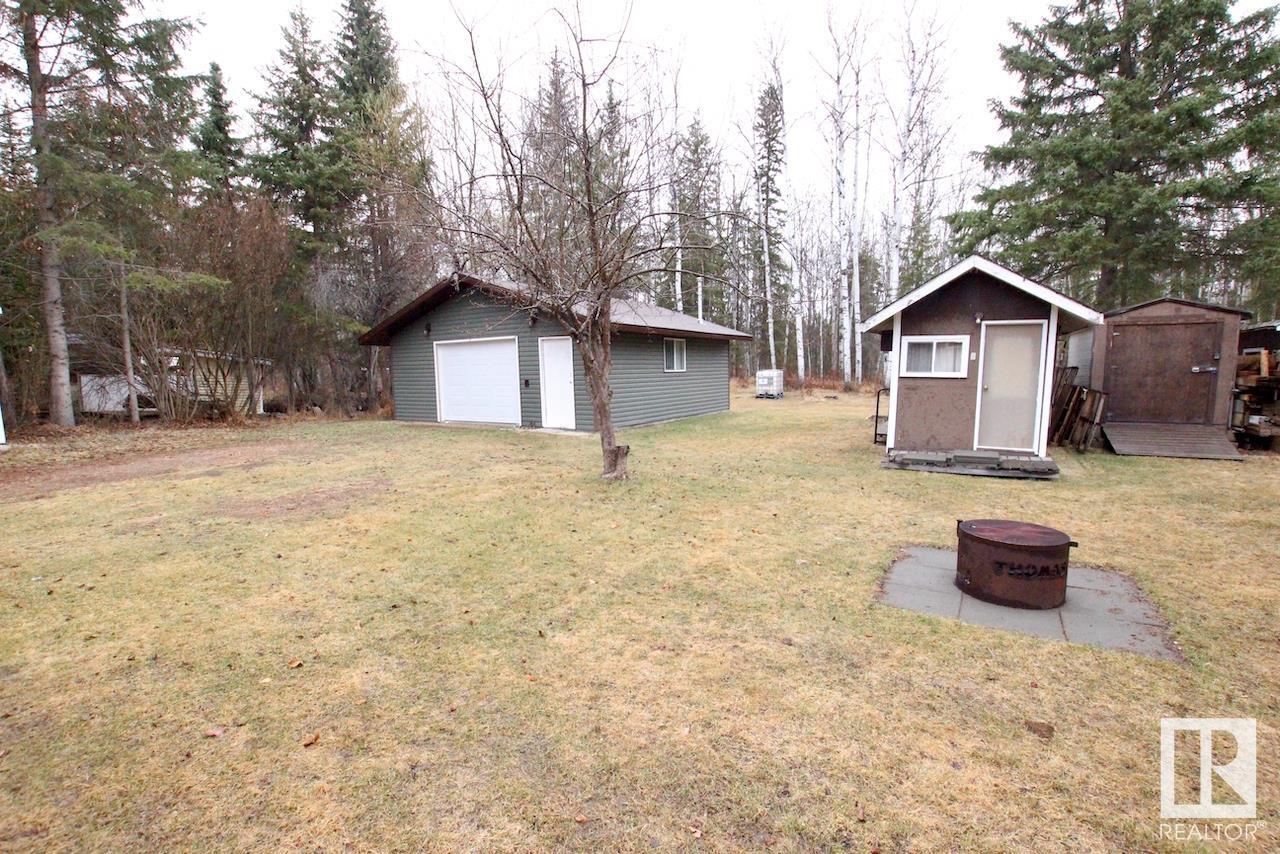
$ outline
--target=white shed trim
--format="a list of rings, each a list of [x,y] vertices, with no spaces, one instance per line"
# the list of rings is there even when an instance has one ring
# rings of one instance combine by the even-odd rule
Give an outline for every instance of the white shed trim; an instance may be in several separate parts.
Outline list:
[[[860,325],[859,330],[865,333],[892,317],[901,313],[906,308],[949,284],[965,274],[976,270],[987,274],[1046,302],[1060,310],[1091,324],[1101,324],[1105,321],[1102,313],[1090,308],[1043,285],[1021,276],[1006,268],[978,255],[972,255],[931,279],[923,285],[903,295],[871,316]]]
[[[895,446],[897,419],[897,410],[900,381],[898,376],[900,369],[901,357],[901,314],[896,314],[893,319],[893,371],[895,375],[891,381],[888,419],[886,427],[886,454],[892,451]]]

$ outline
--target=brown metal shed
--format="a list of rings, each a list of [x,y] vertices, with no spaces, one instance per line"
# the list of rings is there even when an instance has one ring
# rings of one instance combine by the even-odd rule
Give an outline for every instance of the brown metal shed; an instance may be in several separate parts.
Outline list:
[[[1105,332],[1095,339],[1094,363],[1105,366],[1102,371],[1094,370],[1094,382],[1107,392],[1104,432],[1117,452],[1142,455],[1235,458],[1239,456],[1228,438],[1232,391],[1236,370],[1241,320],[1250,314],[1239,309],[1175,298],[1162,298],[1105,313]]]

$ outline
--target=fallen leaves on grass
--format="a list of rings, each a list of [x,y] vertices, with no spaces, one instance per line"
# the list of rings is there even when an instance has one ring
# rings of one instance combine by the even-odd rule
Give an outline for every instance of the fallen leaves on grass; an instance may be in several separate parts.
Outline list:
[[[297,669],[303,667],[303,662],[299,659],[295,658],[290,660],[287,664],[288,668],[293,669]]]
[[[303,740],[302,745],[304,747],[310,747],[318,743],[320,736],[319,731],[312,733]]]

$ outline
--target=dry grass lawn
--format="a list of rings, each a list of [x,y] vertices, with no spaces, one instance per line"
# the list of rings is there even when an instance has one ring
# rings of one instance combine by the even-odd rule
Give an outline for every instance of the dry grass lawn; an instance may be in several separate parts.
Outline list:
[[[598,482],[595,440],[514,431],[434,428],[385,422],[305,423],[254,430],[126,433],[103,452],[78,439],[0,459],[0,849],[599,849],[1110,850],[1158,848],[1158,718],[1172,715],[1257,717],[1259,727],[1261,848],[1280,845],[1280,455],[1254,455],[1241,464],[1060,454],[1062,480],[1044,483],[883,471],[869,439],[869,396],[755,401],[736,392],[731,413],[626,432],[636,476],[621,485]],[[956,518],[1007,515],[1061,526],[1082,543],[1073,559],[1131,573],[1170,619],[1185,665],[1011,635],[893,609],[873,601],[876,583],[904,543],[953,544]],[[1029,731],[1027,721],[1055,724],[1048,739]]]

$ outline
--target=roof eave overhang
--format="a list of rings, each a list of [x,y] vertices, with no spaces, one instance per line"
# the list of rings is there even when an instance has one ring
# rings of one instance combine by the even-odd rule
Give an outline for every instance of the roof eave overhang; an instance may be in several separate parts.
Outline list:
[[[904,295],[883,308],[859,325],[860,332],[873,332],[906,309],[970,272],[979,271],[1042,300],[1090,325],[1102,325],[1105,319],[1103,314],[1046,286],[1024,277],[981,256],[973,255],[949,268],[921,286]]]
[[[681,338],[698,338],[703,339],[748,341],[753,340],[753,336],[746,333],[736,332],[731,333],[708,330],[694,330],[659,328],[636,324],[614,323],[612,327],[614,332]]]
[[[1243,321],[1252,318],[1252,312],[1244,309],[1228,306],[1173,297],[1161,297],[1132,305],[1110,310],[1105,313],[1104,317],[1109,318],[1123,315],[1139,309],[1149,307],[1164,302],[1172,303],[1224,313],[1239,315]]]

